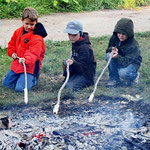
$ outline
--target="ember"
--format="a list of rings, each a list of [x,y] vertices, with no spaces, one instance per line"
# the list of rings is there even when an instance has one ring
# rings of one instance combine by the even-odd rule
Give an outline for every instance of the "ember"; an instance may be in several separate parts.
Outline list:
[[[150,150],[150,105],[146,104],[141,100],[137,101],[131,101],[125,98],[118,97],[114,98],[103,96],[99,96],[94,99],[93,103],[87,103],[87,99],[85,100],[63,100],[60,111],[60,115],[56,116],[51,112],[55,102],[50,100],[35,106],[18,106],[7,109],[0,110],[4,112],[11,111],[12,128],[8,130],[1,130],[0,144],[0,149],[2,150],[6,149],[7,150],[13,149],[18,150],[26,150],[30,149],[35,150],[54,150],[58,149],[67,150],[78,150],[85,149],[92,150],[96,149],[107,150],[105,149],[118,150]]]

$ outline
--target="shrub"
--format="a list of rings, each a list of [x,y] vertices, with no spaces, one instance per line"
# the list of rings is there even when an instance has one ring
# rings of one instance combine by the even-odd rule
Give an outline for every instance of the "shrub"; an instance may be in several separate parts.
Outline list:
[[[53,12],[74,12],[87,11],[91,11],[101,9],[109,9],[126,8],[140,6],[144,6],[150,4],[150,0],[0,0],[0,19],[7,18],[16,18],[21,17],[22,12],[25,7],[30,7],[28,6],[35,8],[39,13],[40,14],[50,14]]]
[[[16,18],[20,16],[21,16],[22,11],[23,11],[26,6],[24,3],[17,3],[19,2],[12,0],[14,1],[6,0],[1,0],[0,7],[0,19],[7,18],[17,17]]]
[[[150,2],[150,0],[120,0],[120,5],[124,8],[135,8],[137,6],[145,6],[149,4]]]

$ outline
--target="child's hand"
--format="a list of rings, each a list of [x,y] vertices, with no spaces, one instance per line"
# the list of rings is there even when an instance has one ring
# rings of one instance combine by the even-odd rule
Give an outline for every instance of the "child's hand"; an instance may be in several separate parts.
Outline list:
[[[112,47],[112,51],[118,51],[118,49],[116,47]]]
[[[118,53],[118,49],[114,47],[112,47],[112,51],[111,54],[112,58],[113,58],[117,57]]]
[[[25,63],[25,58],[19,58],[19,63],[23,63],[21,64]]]
[[[67,59],[66,62],[66,64],[72,65],[73,64],[73,60],[69,59]]]
[[[11,57],[14,59],[18,58],[17,57],[17,54],[15,53],[13,53]]]

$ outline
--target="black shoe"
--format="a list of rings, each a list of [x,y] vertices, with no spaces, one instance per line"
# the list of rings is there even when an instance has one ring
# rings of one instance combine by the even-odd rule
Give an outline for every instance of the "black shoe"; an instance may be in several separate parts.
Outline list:
[[[128,81],[122,81],[121,86],[126,87],[130,87],[133,83],[134,82]]]
[[[117,87],[120,83],[120,81],[116,80],[111,80],[107,83],[106,87],[111,88],[112,87],[113,88]]]

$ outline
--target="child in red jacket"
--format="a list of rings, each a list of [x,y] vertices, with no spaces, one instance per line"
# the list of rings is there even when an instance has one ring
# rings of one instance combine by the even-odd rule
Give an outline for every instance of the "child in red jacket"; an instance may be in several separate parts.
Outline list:
[[[47,36],[46,30],[45,30],[44,26],[40,23],[38,23],[38,13],[35,9],[31,8],[25,8],[22,15],[22,20],[23,26],[17,29],[14,33],[9,43],[8,44],[8,48],[7,50],[8,56],[13,58],[13,62],[11,64],[11,69],[2,82],[2,85],[8,88],[15,88],[15,91],[18,91],[23,92],[25,87],[24,67],[23,67],[22,63],[25,63],[26,67],[27,75],[27,88],[28,90],[37,84],[38,79],[39,75],[39,71],[41,70],[42,65],[42,61],[44,57],[45,51],[45,46],[43,38]],[[19,57],[20,59],[17,58]]]

